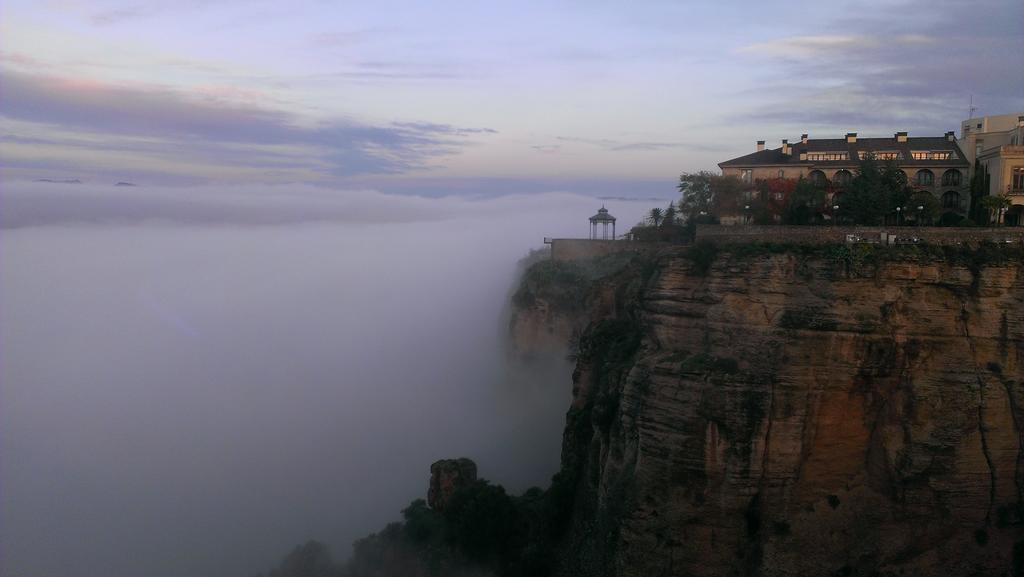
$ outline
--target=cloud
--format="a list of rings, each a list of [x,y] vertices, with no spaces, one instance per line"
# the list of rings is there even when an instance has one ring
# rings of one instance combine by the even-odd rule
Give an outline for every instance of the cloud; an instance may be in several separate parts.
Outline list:
[[[530,148],[542,153],[549,154],[553,154],[559,152],[561,149],[561,145],[531,145]]]
[[[708,151],[719,151],[723,148],[714,145],[677,141],[673,142],[643,141],[624,141],[612,139],[602,139],[559,136],[555,139],[564,142],[581,143],[611,151],[619,152],[624,151],[653,151],[671,149],[684,149]]]
[[[501,338],[508,325],[502,311],[513,287],[516,261],[547,236],[582,236],[600,200],[572,195],[521,196],[487,200],[402,198],[361,191],[285,186],[114,189],[81,185],[0,183],[0,217],[28,216],[26,203],[35,203],[36,225],[0,230],[0,343],[0,455],[0,526],[5,527],[0,575],[231,577],[253,575],[271,565],[297,542],[313,537],[329,541],[344,558],[352,540],[382,528],[412,499],[424,495],[429,464],[442,457],[472,456],[484,474],[517,492],[546,483],[557,469],[562,428],[571,390],[571,367],[559,360],[551,372],[522,373],[506,364]],[[615,202],[607,206],[622,222],[636,222],[650,204]],[[273,215],[286,215],[287,222],[265,223]],[[24,204],[7,203],[16,193]]]
[[[153,7],[130,6],[126,7],[104,10],[94,13],[91,17],[91,21],[97,25],[108,25],[117,24],[125,21],[137,19],[150,16],[158,11]]]
[[[240,163],[235,153],[238,147],[275,147],[277,155],[309,168],[309,177],[343,177],[366,174],[394,174],[428,168],[433,159],[457,153],[471,143],[472,138],[495,133],[492,129],[456,127],[444,124],[407,122],[372,125],[349,119],[339,119],[302,124],[300,118],[281,110],[236,102],[216,94],[187,94],[161,87],[120,86],[83,79],[48,77],[4,70],[0,74],[0,98],[4,103],[0,116],[23,123],[34,123],[40,127],[53,126],[102,138],[98,144],[103,146],[103,139],[147,138],[156,140],[161,158],[187,158],[196,147],[204,149],[208,162],[220,162],[228,166]],[[7,133],[7,137],[30,137],[35,135]],[[10,159],[5,155],[5,166],[10,166]],[[110,151],[119,152],[115,145]]]
[[[1024,53],[1024,40],[1019,31],[1005,27],[1005,20],[1022,21],[1024,6],[1018,2],[992,0],[969,4],[912,0],[899,8],[899,13],[918,14],[920,18],[895,18],[891,10],[875,15],[846,15],[834,22],[820,22],[821,35],[783,37],[747,45],[735,51],[738,56],[760,64],[767,72],[754,80],[760,103],[734,115],[732,120],[774,123],[800,127],[811,125],[836,127],[837,131],[864,129],[916,129],[937,134],[955,127],[966,112],[970,95],[983,104],[982,114],[1009,113],[1024,107],[1024,77],[1009,72],[1006,55]]]
[[[310,223],[369,224],[430,222],[466,217],[496,217],[506,213],[527,214],[518,205],[532,202],[557,207],[586,205],[589,197],[568,193],[543,193],[539,197],[535,190],[517,194],[510,190],[498,197],[472,196],[450,196],[443,198],[386,194],[367,189],[318,187],[307,185],[213,185],[187,187],[143,186],[121,187],[91,183],[17,182],[5,181],[0,189],[0,229],[18,229],[30,227],[74,224],[117,225],[157,222],[191,225],[217,224],[274,226]],[[622,204],[631,207],[639,202],[622,200]]]
[[[937,38],[919,34],[905,34],[885,37],[868,35],[824,35],[798,36],[776,39],[744,46],[736,51],[742,54],[750,54],[786,58],[815,58],[859,51],[877,49],[884,46],[926,45],[937,43]]]

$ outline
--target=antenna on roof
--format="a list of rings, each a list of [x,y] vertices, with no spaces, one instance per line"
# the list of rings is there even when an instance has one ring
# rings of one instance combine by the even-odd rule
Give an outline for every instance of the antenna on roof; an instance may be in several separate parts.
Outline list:
[[[969,119],[974,117],[973,115],[977,109],[978,108],[973,105],[973,94],[970,95],[969,112],[968,117]]]

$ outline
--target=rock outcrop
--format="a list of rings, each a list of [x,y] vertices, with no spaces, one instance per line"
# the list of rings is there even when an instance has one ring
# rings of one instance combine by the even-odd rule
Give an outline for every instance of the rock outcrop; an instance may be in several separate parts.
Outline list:
[[[689,575],[1012,575],[1024,564],[1022,437],[1024,430],[1024,267],[1019,257],[993,259],[916,249],[864,249],[839,246],[795,251],[744,251],[695,255],[680,247],[638,259],[626,270],[601,280],[576,301],[601,304],[585,312],[590,324],[580,340],[572,406],[567,417],[559,491],[572,488],[559,570],[562,575],[613,576]],[[519,318],[541,318],[560,337],[559,311],[524,299]],[[580,323],[577,309],[564,314]]]
[[[467,458],[439,460],[433,463],[430,468],[430,482],[428,492],[428,505],[434,510],[440,513],[444,511],[453,493],[458,489],[472,485],[477,479],[477,468],[475,462]]]

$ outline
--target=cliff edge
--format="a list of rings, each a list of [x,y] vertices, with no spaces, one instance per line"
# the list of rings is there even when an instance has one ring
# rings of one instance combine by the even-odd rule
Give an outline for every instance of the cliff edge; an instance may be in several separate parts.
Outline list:
[[[573,399],[563,441],[563,468],[552,489],[571,494],[557,573],[564,575],[613,576],[686,575],[1018,575],[1024,562],[1024,532],[1021,524],[1024,343],[1024,267],[1019,249],[1004,247],[959,248],[837,246],[780,248],[751,246],[717,249],[712,246],[670,249],[637,258],[627,269],[598,281],[579,302],[602,302],[579,340]]]

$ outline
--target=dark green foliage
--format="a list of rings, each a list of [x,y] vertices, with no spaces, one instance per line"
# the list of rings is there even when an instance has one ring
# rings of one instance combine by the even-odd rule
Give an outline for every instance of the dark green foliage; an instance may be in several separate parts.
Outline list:
[[[1024,503],[1018,503],[1014,505],[1002,505],[997,508],[996,522],[996,526],[1002,528],[1013,525],[1019,525],[1024,519]]]
[[[485,480],[479,480],[472,485],[460,489],[453,494],[443,514],[446,541],[457,548],[471,560],[505,567],[525,543],[525,530],[522,517],[512,498],[507,495],[503,487],[491,484]]]
[[[983,529],[977,529],[974,533],[974,538],[976,542],[980,546],[984,546],[988,544],[989,538],[988,534],[986,530],[982,528]]]
[[[603,366],[607,368],[631,359],[640,345],[642,334],[638,323],[630,319],[606,319],[597,323],[581,340],[581,356],[589,360],[596,360]]]
[[[982,204],[981,200],[988,195],[990,187],[990,176],[986,167],[984,167],[976,160],[970,185],[971,205],[969,211],[969,218],[974,222],[987,224],[990,214],[988,209]]]
[[[430,509],[425,500],[421,499],[416,499],[405,509],[401,511],[405,521],[403,528],[404,536],[413,543],[421,543],[429,541],[432,537],[440,533],[443,525],[442,521],[435,512]]]
[[[627,252],[621,252],[598,257],[576,261],[556,261],[548,259],[536,262],[528,267],[523,274],[519,286],[512,297],[512,303],[519,308],[529,307],[538,299],[543,299],[563,310],[578,310],[583,308],[595,281],[615,274],[626,268],[637,255]]]
[[[328,548],[324,544],[311,540],[303,545],[298,546],[283,559],[279,567],[269,572],[268,577],[340,577],[342,574],[339,569],[334,563]]]
[[[1024,540],[1014,543],[1012,551],[1012,573],[1014,577],[1024,577]]]
[[[267,577],[382,577],[394,575],[428,575],[434,577],[489,574],[504,577],[544,577],[550,574],[555,562],[554,548],[569,518],[575,498],[576,477],[564,471],[554,476],[550,489],[532,488],[519,497],[509,496],[503,487],[481,480],[455,491],[442,514],[430,508],[423,499],[417,499],[402,511],[403,521],[389,524],[384,530],[357,541],[354,546],[352,558],[343,566],[334,565],[325,546],[313,541],[297,548]]]
[[[694,271],[701,276],[706,275],[710,270],[718,255],[719,248],[715,243],[707,241],[703,241],[697,243],[688,250],[687,255],[694,264]]]
[[[827,499],[828,503],[832,509],[838,508],[840,504],[840,500],[837,495],[828,495]]]
[[[760,532],[761,524],[760,494],[755,494],[744,513],[744,518],[746,522],[747,533],[748,537],[754,537]]]
[[[663,223],[661,225],[655,226],[636,226],[631,229],[631,235],[633,240],[645,242],[653,242],[684,243],[692,239],[693,235],[690,227],[676,223],[667,224]]]
[[[815,185],[810,181],[802,177],[797,182],[792,193],[788,197],[782,216],[782,224],[793,225],[801,225],[818,224],[822,222],[822,211],[826,197],[825,190]]]
[[[582,306],[583,300],[590,287],[590,280],[581,266],[573,262],[544,260],[531,265],[525,273],[518,289],[512,297],[512,303],[519,307],[528,307],[538,298],[544,298],[562,307],[573,308]]]
[[[791,526],[789,522],[785,521],[777,521],[773,523],[773,528],[776,535],[784,536],[791,534]]]
[[[680,364],[680,371],[688,373],[708,373],[733,374],[739,373],[738,360],[731,358],[720,358],[704,353],[700,353],[683,358]]]
[[[734,244],[715,252],[715,258],[732,257],[733,262],[775,254],[791,254],[802,260],[819,259],[832,264],[838,273],[856,276],[870,275],[878,265],[887,262],[944,263],[967,266],[976,272],[989,265],[1000,265],[1013,262],[1024,262],[1024,249],[1017,243],[980,242],[975,245],[965,244],[958,245],[916,244],[898,245],[837,243],[821,244],[778,243],[753,241],[748,243]]]
[[[905,173],[897,167],[894,162],[880,163],[870,156],[860,161],[856,176],[835,202],[841,207],[838,215],[841,222],[848,224],[878,225],[895,216],[896,207],[906,207],[913,191],[908,185]]]
[[[779,320],[779,326],[788,329],[801,329],[825,331],[830,331],[835,329],[837,325],[835,321],[829,317],[827,311],[805,308],[803,309],[788,309],[784,311]]]
[[[985,367],[991,372],[998,375],[1002,373],[1002,368],[1000,364],[995,362],[988,362]]]

